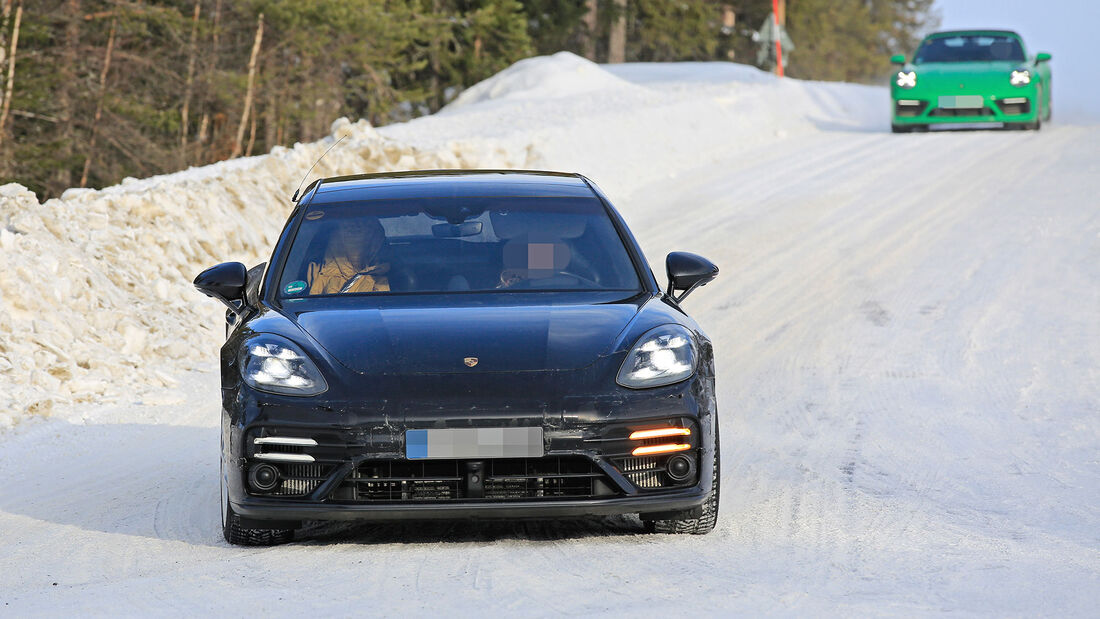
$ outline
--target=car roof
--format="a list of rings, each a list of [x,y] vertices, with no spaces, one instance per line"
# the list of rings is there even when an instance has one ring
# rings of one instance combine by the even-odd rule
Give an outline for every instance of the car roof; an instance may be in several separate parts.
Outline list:
[[[578,174],[541,171],[511,170],[426,170],[421,171],[392,172],[324,178],[314,182],[306,191],[302,200],[311,195],[310,203],[325,203],[388,199],[482,197],[594,197],[594,192],[585,178]]]
[[[963,29],[961,30],[948,30],[935,32],[928,35],[926,39],[946,37],[947,36],[970,35],[1006,35],[1021,38],[1017,32],[1009,30],[995,29]]]

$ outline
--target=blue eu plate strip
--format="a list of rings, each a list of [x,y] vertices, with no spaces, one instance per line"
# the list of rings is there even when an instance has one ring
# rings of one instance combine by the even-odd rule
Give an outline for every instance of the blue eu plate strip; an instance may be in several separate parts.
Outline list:
[[[428,456],[428,430],[408,430],[406,433],[406,457],[409,459],[426,459]]]

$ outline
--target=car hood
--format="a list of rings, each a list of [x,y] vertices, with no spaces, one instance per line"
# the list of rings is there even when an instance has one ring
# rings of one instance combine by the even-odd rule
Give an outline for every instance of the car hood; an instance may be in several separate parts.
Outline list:
[[[556,370],[571,370],[590,365],[600,357],[613,351],[619,336],[638,312],[640,304],[635,301],[603,304],[498,305],[427,307],[332,307],[284,314],[294,322],[339,363],[357,372],[369,374],[476,373]]]
[[[1023,63],[999,61],[995,62],[968,62],[928,63],[910,66],[918,75],[918,86],[942,86],[957,89],[961,87],[982,87],[988,84],[1003,87],[1009,86],[1009,78],[1012,71],[1020,68]]]

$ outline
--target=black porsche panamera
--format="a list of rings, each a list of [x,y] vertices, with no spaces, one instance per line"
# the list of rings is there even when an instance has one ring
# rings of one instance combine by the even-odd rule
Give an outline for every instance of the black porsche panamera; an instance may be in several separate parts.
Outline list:
[[[679,305],[688,293],[714,279],[719,269],[699,256],[675,251],[667,257],[668,286],[662,290],[622,218],[595,185],[581,175],[514,171],[435,171],[325,178],[312,184],[297,201],[268,263],[248,270],[238,261],[209,268],[195,279],[196,288],[230,306],[228,336],[221,350],[222,408],[221,505],[225,538],[233,544],[271,544],[289,541],[303,520],[479,518],[550,518],[637,513],[652,531],[706,534],[716,523],[719,491],[719,442],[711,342]]]

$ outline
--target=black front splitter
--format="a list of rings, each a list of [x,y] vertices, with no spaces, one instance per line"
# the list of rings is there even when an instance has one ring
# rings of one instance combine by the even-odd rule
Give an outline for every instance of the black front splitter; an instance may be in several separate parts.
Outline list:
[[[298,521],[303,520],[359,520],[518,519],[563,518],[643,513],[685,512],[700,508],[705,500],[705,494],[699,487],[658,494],[600,499],[524,501],[514,501],[426,503],[342,504],[297,502],[250,497],[241,502],[231,501],[233,512],[250,520]]]

